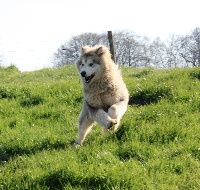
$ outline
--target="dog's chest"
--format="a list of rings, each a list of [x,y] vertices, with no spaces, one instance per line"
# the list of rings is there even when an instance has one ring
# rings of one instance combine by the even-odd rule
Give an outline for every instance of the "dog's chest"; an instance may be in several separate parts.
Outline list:
[[[88,103],[92,106],[98,108],[103,108],[107,109],[108,108],[112,105],[119,101],[118,99],[120,98],[117,98],[115,93],[107,93],[103,92],[105,93],[85,93],[85,98]]]

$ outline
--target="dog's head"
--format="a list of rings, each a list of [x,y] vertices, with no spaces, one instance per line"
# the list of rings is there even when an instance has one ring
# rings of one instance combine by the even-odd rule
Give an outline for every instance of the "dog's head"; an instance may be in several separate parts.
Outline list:
[[[76,63],[77,68],[79,72],[84,83],[88,84],[95,80],[95,79],[99,78],[103,71],[105,66],[102,61],[103,56],[107,55],[111,55],[110,54],[108,50],[105,46],[93,46],[95,47],[84,46],[81,51],[81,55]]]

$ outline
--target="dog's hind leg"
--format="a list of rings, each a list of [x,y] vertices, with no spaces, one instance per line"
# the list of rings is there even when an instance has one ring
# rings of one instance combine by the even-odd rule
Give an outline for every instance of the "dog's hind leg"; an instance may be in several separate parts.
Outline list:
[[[89,117],[88,113],[89,112],[83,109],[85,108],[83,108],[79,118],[79,124],[78,133],[78,137],[75,143],[77,145],[81,145],[85,139],[85,138],[92,128],[94,121]]]

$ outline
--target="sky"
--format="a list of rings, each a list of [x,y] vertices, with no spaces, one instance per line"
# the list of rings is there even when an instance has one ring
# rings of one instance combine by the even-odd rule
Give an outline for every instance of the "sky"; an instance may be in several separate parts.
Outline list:
[[[132,31],[139,35],[148,37],[152,39],[159,37],[165,41],[170,34],[184,35],[188,34],[197,27],[200,27],[200,13],[199,9],[200,5],[200,0],[100,0],[96,1],[92,0],[0,0],[0,54],[3,60],[2,66],[8,66],[12,64],[16,65],[21,71],[31,71],[53,66],[52,60],[53,54],[62,44],[67,42],[73,36],[87,32],[102,33],[107,33],[107,31],[116,31],[125,30]]]

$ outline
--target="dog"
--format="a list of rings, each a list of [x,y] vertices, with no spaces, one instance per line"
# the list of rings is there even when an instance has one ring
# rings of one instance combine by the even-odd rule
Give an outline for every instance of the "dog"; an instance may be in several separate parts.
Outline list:
[[[129,98],[129,94],[126,86],[124,82],[122,77],[121,72],[116,64],[112,60],[110,52],[106,46],[103,45],[93,46],[94,47],[86,46],[82,47],[81,54],[76,63],[76,66],[81,78],[82,82],[84,99],[82,109],[79,118],[78,136],[76,142],[75,140],[75,145],[81,145],[92,128],[93,124],[96,122],[103,126],[103,132],[116,131],[120,123],[120,120],[127,110]]]

